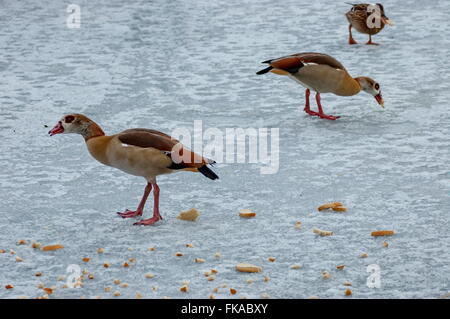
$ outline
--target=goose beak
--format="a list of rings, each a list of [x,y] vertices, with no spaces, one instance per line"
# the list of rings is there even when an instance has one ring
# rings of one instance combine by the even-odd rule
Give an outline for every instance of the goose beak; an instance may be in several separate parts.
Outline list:
[[[47,133],[51,136],[58,134],[60,134],[64,132],[64,127],[63,129],[62,122],[60,121]]]
[[[382,18],[382,20],[384,23],[389,25],[390,26],[394,26],[394,22],[388,18]]]
[[[382,94],[379,94],[375,96],[375,98],[379,105],[384,108],[384,101],[381,95]]]

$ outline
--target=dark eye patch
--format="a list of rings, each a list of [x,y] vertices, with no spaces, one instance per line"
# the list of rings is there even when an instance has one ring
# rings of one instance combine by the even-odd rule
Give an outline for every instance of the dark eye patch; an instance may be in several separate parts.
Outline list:
[[[380,89],[380,86],[377,82],[375,85],[375,89],[378,90]]]
[[[70,123],[74,121],[75,117],[71,115],[69,115],[65,117],[65,121],[66,123]]]

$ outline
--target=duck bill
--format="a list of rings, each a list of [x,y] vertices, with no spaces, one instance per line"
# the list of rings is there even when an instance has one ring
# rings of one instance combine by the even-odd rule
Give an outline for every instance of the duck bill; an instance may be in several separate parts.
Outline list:
[[[47,133],[51,136],[58,134],[60,134],[64,132],[64,129],[62,125],[61,121],[59,122]]]
[[[375,98],[377,102],[380,106],[384,108],[384,101],[381,95],[382,94],[379,94],[375,96]]]
[[[390,26],[394,26],[394,22],[388,18],[387,17],[383,17],[382,19],[383,23],[384,23]]]

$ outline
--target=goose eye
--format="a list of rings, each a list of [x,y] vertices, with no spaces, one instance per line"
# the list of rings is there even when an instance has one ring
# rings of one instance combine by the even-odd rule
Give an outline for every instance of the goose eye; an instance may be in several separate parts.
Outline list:
[[[377,91],[378,90],[380,89],[380,86],[377,82],[374,87]]]
[[[74,121],[75,117],[74,119],[74,116],[70,115],[65,117],[65,121],[66,123],[70,123]]]

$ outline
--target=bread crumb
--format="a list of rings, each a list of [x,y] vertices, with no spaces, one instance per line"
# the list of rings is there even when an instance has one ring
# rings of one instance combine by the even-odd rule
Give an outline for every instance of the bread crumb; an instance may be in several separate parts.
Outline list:
[[[255,213],[248,209],[241,209],[239,212],[239,216],[243,218],[252,218],[256,216],[256,213]]]
[[[37,272],[36,271],[35,276],[38,277],[42,276],[42,272]]]
[[[49,295],[53,293],[53,290],[50,288],[43,288],[44,291]]]
[[[108,262],[109,263],[104,263],[103,266],[105,268],[109,268],[111,264]]]
[[[208,298],[211,299],[216,299],[216,297],[212,294],[210,294]]]
[[[254,265],[252,264],[244,263],[240,263],[235,266],[236,270],[240,272],[248,272],[252,273],[257,272],[262,272],[262,268]]]
[[[214,281],[215,280],[215,276],[211,275],[212,276],[208,276],[207,279],[209,281]]]
[[[269,282],[270,280],[270,278],[266,276],[266,277],[263,278],[264,283],[265,282]]]
[[[274,257],[269,257],[268,260],[270,262],[275,262],[276,260],[276,258]]]
[[[329,236],[333,235],[333,232],[331,231],[322,230],[315,228],[313,229],[313,233],[314,233],[321,236]]]
[[[18,241],[18,245],[23,245],[27,244],[27,241],[22,239],[23,240],[20,240]]]
[[[234,295],[237,293],[237,290],[233,288],[230,288],[230,292],[233,296]]]
[[[195,246],[193,244],[189,243],[185,245],[185,246],[189,248],[193,248]]]
[[[119,287],[125,288],[129,287],[129,284],[127,283],[123,283],[119,285],[121,286]]]
[[[148,250],[151,251],[155,251],[156,249],[156,248],[154,245],[153,247],[149,247]]]
[[[112,287],[108,286],[104,288],[105,293],[106,292],[110,292],[112,289]]]
[[[293,265],[291,265],[290,268],[293,269],[300,269],[301,267],[301,265],[295,264]]]
[[[323,279],[327,279],[331,278],[331,274],[329,272],[325,271],[322,272]]]
[[[93,280],[94,279],[94,275],[93,274],[89,274],[88,277],[88,279]]]
[[[343,270],[345,267],[345,265],[338,265],[337,267],[336,265],[336,269],[341,270]]]
[[[86,257],[81,260],[86,263],[90,261],[90,260],[91,259]]]
[[[383,247],[387,248],[389,246],[388,242],[384,241],[386,242],[383,242]]]
[[[123,267],[127,268],[128,266],[129,268],[129,264],[126,262],[124,262],[123,265]]]
[[[186,292],[184,293],[188,292],[189,288],[187,285],[184,285],[180,287],[180,291],[182,292]]]
[[[103,248],[98,248],[97,251],[98,254],[101,254],[105,252],[105,249]]]
[[[366,253],[361,253],[359,257],[362,258],[367,258],[368,256],[368,254]]]
[[[211,269],[211,273],[213,274],[217,274],[219,272],[215,269]]]
[[[133,263],[134,263],[136,262],[136,258],[130,258],[129,257],[128,262]]]
[[[64,275],[60,275],[57,277],[57,281],[64,281],[65,280],[65,276]]]
[[[146,273],[145,276],[145,278],[152,279],[150,278],[154,278],[155,275],[151,273]]]
[[[143,297],[143,295],[141,293],[137,292],[135,296],[135,299],[142,299]]]
[[[347,281],[342,284],[345,286],[352,286],[352,283]]]
[[[0,249],[0,253],[6,253],[6,250],[2,249]]]
[[[200,215],[200,213],[194,208],[191,209],[187,211],[182,211],[177,217],[177,219],[179,219],[187,221],[195,221]]]
[[[15,260],[17,261],[15,262],[23,262],[23,259],[20,257],[16,256]]]
[[[183,253],[179,252],[177,252],[176,251],[175,256],[179,257],[183,256]]]
[[[8,285],[5,285],[5,289],[13,289],[14,287],[14,286],[10,284],[6,284]]]
[[[261,296],[261,298],[265,299],[269,299],[270,297],[270,295],[266,293],[262,293]]]
[[[352,295],[352,291],[350,289],[346,289],[345,292],[345,296],[351,296]]]
[[[200,258],[196,258],[193,260],[197,263],[204,263],[205,261],[205,259]]]
[[[211,275],[211,273],[206,271],[206,272],[203,273],[205,277],[207,277]]]
[[[121,296],[121,293],[119,291],[115,291],[113,294],[113,296],[117,296],[115,297]]]
[[[296,221],[295,224],[295,229],[300,229],[302,225],[302,222],[298,221]]]
[[[380,231],[375,231],[371,233],[371,236],[375,237],[382,236],[391,236],[395,234],[396,233],[392,230],[384,230]]]
[[[114,284],[118,285],[122,282],[118,279],[115,279],[113,282]]]
[[[64,246],[59,244],[55,244],[57,245],[51,245],[45,246],[40,249],[43,251],[51,251],[60,249],[64,248]]]
[[[214,255],[215,258],[221,258],[222,256],[220,252],[216,252]]]
[[[252,279],[247,279],[246,282],[248,284],[250,284],[254,282],[254,280]]]
[[[311,296],[306,299],[321,299],[317,296]]]
[[[35,249],[39,249],[41,247],[41,243],[37,242],[33,242],[31,246],[31,247]]]
[[[334,202],[332,203],[327,203],[322,205],[317,208],[318,211],[321,211],[327,209],[339,207],[343,206],[344,205],[340,202]]]

